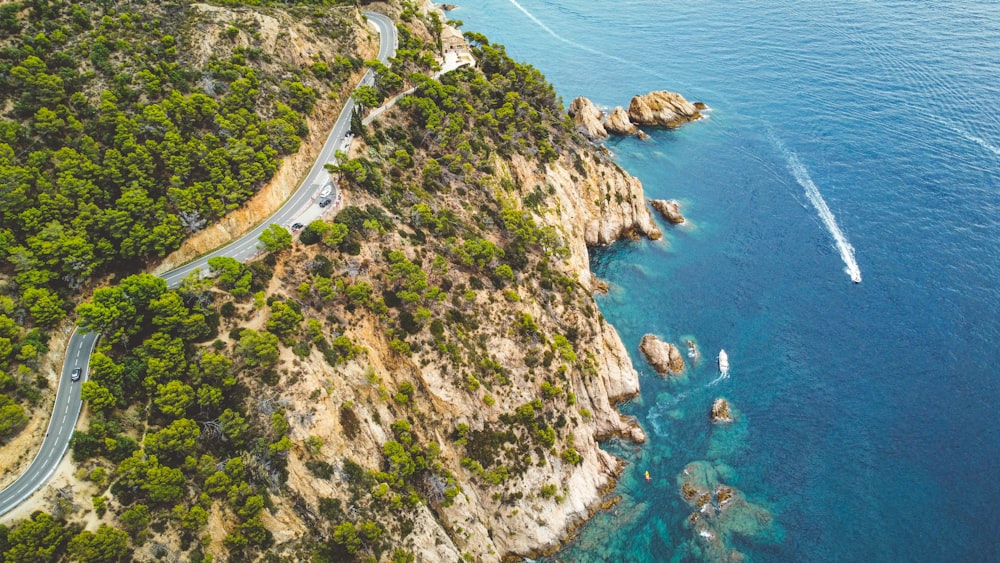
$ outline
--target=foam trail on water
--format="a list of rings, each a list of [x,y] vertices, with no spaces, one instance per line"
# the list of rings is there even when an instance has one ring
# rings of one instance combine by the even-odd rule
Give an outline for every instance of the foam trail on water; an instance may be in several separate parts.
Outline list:
[[[955,128],[953,128],[955,132],[964,138],[979,145],[989,151],[998,156],[1000,156],[1000,148],[992,144],[988,141],[980,137],[968,133],[962,130]]]
[[[651,70],[634,62],[617,56],[602,52],[564,37],[556,32],[539,19],[516,0],[509,0],[511,4],[528,17],[533,22],[554,38],[561,42],[595,55],[608,58],[615,61],[632,67],[662,79],[666,79],[666,76]]]
[[[789,169],[799,184],[804,188],[806,196],[816,209],[821,220],[833,239],[842,259],[846,266],[845,270],[855,283],[861,283],[861,272],[855,257],[854,249],[839,227],[832,212],[823,198],[804,165],[799,160],[796,154],[786,149],[782,143],[775,139],[777,145],[786,158]]]

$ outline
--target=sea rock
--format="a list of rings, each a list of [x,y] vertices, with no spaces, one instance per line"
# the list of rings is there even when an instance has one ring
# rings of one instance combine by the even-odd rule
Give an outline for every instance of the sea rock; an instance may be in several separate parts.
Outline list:
[[[642,339],[640,346],[641,351],[650,363],[660,375],[670,373],[678,373],[684,368],[684,361],[680,352],[674,344],[660,340],[657,336],[650,334],[646,334]]]
[[[717,398],[713,404],[711,412],[711,418],[713,422],[720,423],[727,423],[733,421],[732,416],[730,411],[728,402],[723,398]]]
[[[680,224],[685,222],[685,218],[680,211],[680,204],[674,200],[650,200],[650,203],[653,208],[660,212],[663,217],[672,224]]]
[[[613,109],[604,123],[604,127],[608,133],[619,135],[629,135],[636,134],[639,130],[630,120],[627,112],[620,106],[618,106]]]
[[[603,112],[599,109],[588,99],[584,97],[578,97],[572,101],[567,112],[573,119],[577,129],[591,140],[601,139],[607,137],[608,133],[601,121],[603,117]]]
[[[641,130],[637,130],[636,136],[641,140],[646,140],[650,138],[648,134]]]
[[[667,91],[655,91],[647,94],[633,97],[628,112],[631,123],[638,125],[649,125],[667,127],[676,127],[690,121],[700,118],[701,114],[696,107],[685,99],[679,94]]]

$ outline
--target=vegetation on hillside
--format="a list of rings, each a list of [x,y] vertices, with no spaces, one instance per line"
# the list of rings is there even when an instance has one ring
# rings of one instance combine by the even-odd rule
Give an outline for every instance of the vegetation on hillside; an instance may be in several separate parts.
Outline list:
[[[282,156],[296,152],[307,129],[305,120],[319,97],[343,92],[346,78],[362,66],[346,44],[342,55],[319,53],[299,68],[271,58],[255,20],[239,20],[213,37],[218,47],[210,54],[199,52],[204,15],[186,1],[165,6],[154,3],[69,2],[62,0],[34,0],[0,4],[0,405],[0,441],[22,429],[28,419],[24,407],[36,404],[48,384],[34,373],[48,348],[48,332],[71,311],[79,290],[99,276],[110,273],[125,277],[177,248],[184,239],[247,201],[276,172]],[[353,10],[302,10],[301,16],[329,40],[352,38]]]
[[[368,108],[410,85],[417,88],[369,128],[357,127],[363,151],[333,167],[352,203],[330,220],[308,224],[291,249],[283,228],[266,236],[267,256],[250,264],[215,257],[204,280],[193,274],[173,291],[154,276],[124,272],[113,262],[126,256],[143,260],[175,246],[189,231],[241,203],[269,176],[279,155],[296,149],[302,121],[319,91],[308,83],[324,71],[292,68],[288,79],[262,75],[244,51],[194,73],[170,59],[162,42],[129,48],[116,39],[153,23],[154,14],[93,10],[73,49],[103,30],[116,41],[104,60],[112,70],[97,69],[66,97],[104,90],[89,117],[66,103],[51,110],[65,122],[49,140],[38,136],[28,99],[12,100],[11,169],[38,165],[23,188],[39,194],[41,177],[55,198],[65,185],[86,186],[53,221],[78,238],[90,269],[74,270],[76,285],[112,268],[122,278],[76,308],[81,325],[102,335],[81,393],[92,413],[88,429],[73,436],[72,451],[82,476],[96,488],[92,510],[114,526],[87,533],[71,522],[72,506],[0,529],[0,550],[6,558],[125,560],[140,546],[175,546],[184,560],[201,561],[220,538],[228,559],[349,560],[413,561],[410,535],[424,507],[444,516],[467,485],[477,487],[501,507],[513,506],[527,494],[538,502],[561,502],[567,473],[584,460],[574,446],[573,429],[590,418],[571,390],[596,375],[596,361],[589,349],[599,319],[591,299],[569,270],[564,235],[540,219],[553,202],[553,190],[521,187],[500,169],[516,155],[540,170],[571,153],[581,176],[591,155],[571,126],[551,85],[531,66],[515,62],[482,35],[466,33],[479,66],[429,79],[441,21],[404,2],[403,16],[419,25],[400,28],[400,51],[388,67],[374,62],[376,85],[355,95]],[[361,402],[343,401],[336,416],[340,433],[354,441],[366,425],[380,425],[386,435],[374,467],[347,451],[329,452],[320,436],[303,436],[309,414],[294,411],[286,394],[303,386],[301,362],[324,365],[329,387],[307,390],[314,402],[340,385]],[[20,222],[4,224],[12,291],[44,290],[66,300],[65,272],[51,272],[31,283],[11,256],[38,258],[27,212],[16,211]],[[415,370],[434,365],[482,412],[474,420],[454,421],[435,411]],[[285,505],[307,526],[305,534],[274,552],[274,533],[265,523]],[[317,496],[289,483],[292,458],[336,492]],[[516,483],[534,466],[554,467],[553,481],[527,493]],[[502,365],[491,344],[513,341],[522,355],[521,363]],[[40,72],[67,82],[81,67],[61,75],[46,60]],[[160,93],[130,68],[131,63],[159,79]],[[145,213],[130,215],[127,194],[138,195]],[[337,80],[358,65],[347,61],[325,80]],[[75,13],[70,7],[48,2],[58,19]],[[115,238],[110,217],[118,217],[128,238]],[[348,383],[346,373],[364,372],[363,384]],[[211,514],[223,523],[224,537],[209,524]],[[60,153],[79,164],[63,171]],[[69,116],[79,122],[79,133],[69,134]],[[32,337],[15,334],[18,345]]]

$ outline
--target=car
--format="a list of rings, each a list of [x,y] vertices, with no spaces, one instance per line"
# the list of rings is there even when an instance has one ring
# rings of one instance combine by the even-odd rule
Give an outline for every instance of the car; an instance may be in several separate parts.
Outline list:
[[[300,230],[305,226],[301,223],[298,223],[298,222],[291,225],[291,229],[294,233]]]
[[[71,372],[71,380],[73,381],[79,381],[82,375],[82,368],[78,367]]]
[[[319,202],[319,207],[324,208],[328,206],[332,203],[332,199],[326,198]]]
[[[332,193],[333,189],[333,185],[332,182],[326,184],[319,193],[319,197],[324,198],[328,196]]]

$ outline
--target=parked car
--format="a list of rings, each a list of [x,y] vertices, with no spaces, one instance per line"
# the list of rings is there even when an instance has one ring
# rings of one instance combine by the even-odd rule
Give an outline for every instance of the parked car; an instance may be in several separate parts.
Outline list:
[[[323,187],[319,194],[319,197],[325,198],[331,194],[333,190],[333,185],[331,181]]]
[[[301,223],[293,223],[291,227],[292,232],[296,232],[302,229],[305,226]]]
[[[75,382],[76,381],[80,380],[80,379],[82,375],[82,368],[78,367],[71,372],[71,380]]]
[[[332,199],[326,198],[319,202],[319,207],[324,208],[328,206],[332,203]]]

